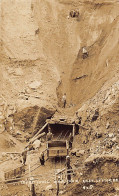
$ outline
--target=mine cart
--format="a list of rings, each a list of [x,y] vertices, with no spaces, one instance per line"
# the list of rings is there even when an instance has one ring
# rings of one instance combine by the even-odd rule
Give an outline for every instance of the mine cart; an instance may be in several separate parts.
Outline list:
[[[66,157],[68,154],[68,144],[67,140],[57,140],[53,141],[48,141],[47,144],[47,156],[48,158],[61,157]]]
[[[20,178],[24,173],[25,175],[25,166],[23,166],[25,165],[18,167],[14,169],[12,169],[8,171],[7,170],[4,174],[5,180],[9,180],[7,181],[12,180],[18,178]]]

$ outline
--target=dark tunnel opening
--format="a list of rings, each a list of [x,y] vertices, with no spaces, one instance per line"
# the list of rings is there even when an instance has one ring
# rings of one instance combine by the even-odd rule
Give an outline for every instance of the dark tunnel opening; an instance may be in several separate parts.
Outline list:
[[[57,140],[64,140],[68,138],[70,133],[72,133],[73,129],[73,125],[69,125],[59,124],[49,124],[49,125],[51,129],[52,135],[53,133],[53,138]]]

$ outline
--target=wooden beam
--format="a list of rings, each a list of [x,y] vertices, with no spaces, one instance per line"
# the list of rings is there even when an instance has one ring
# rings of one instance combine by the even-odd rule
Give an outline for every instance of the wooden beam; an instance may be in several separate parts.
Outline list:
[[[26,147],[28,147],[29,144],[32,143],[39,138],[44,136],[46,133],[44,132],[40,134],[33,138],[31,139],[33,140],[30,140]]]
[[[58,175],[62,173],[67,169],[65,168],[63,169],[57,173],[55,174]]]
[[[29,143],[33,141],[32,140],[34,140],[34,138],[36,138],[43,130],[48,124],[49,123],[45,123],[45,124],[33,137],[33,139],[32,137],[30,141],[29,142]]]
[[[33,142],[39,138],[43,137],[46,133],[44,132],[40,134],[33,139]]]
[[[73,126],[73,138],[75,135],[75,123]]]
[[[5,154],[21,154],[21,152],[4,152]],[[3,153],[3,152],[2,152],[2,153]]]

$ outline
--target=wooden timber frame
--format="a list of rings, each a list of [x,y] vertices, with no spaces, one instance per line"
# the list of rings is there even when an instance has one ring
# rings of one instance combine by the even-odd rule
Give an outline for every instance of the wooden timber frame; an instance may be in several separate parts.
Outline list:
[[[48,131],[50,130],[53,135],[54,133],[54,135],[51,141],[47,141],[47,156],[48,158],[61,157],[66,157],[68,155],[69,151],[69,138],[70,132],[74,138],[75,134],[76,134],[76,125],[73,123],[69,123],[65,121],[64,123],[64,121],[60,121],[48,120],[47,123],[48,123],[47,130],[48,128],[47,132]]]
[[[58,125],[56,126],[61,125],[68,126],[72,126],[72,131],[71,131],[74,138],[76,131],[76,127],[77,125],[73,122],[67,122],[67,120],[55,120],[51,119],[49,120],[50,119],[46,120],[46,122],[42,128],[33,136],[27,144],[26,147],[30,146],[28,145],[31,144],[36,140],[44,136],[45,136],[45,135],[48,131],[50,126],[53,125]]]
[[[76,132],[76,124],[74,123],[69,123],[65,121],[55,121],[49,120],[47,122],[48,124],[48,128],[51,128],[52,125],[58,125],[56,126],[60,125],[67,126],[72,126],[72,132],[71,130],[72,134],[73,138],[74,137]],[[52,130],[51,131],[52,133]]]

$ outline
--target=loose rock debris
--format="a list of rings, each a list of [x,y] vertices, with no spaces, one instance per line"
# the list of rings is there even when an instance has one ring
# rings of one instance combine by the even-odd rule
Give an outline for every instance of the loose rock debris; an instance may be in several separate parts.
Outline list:
[[[10,1],[6,2],[0,1],[0,10],[2,14],[0,16],[0,66],[1,70],[0,75],[1,92],[0,99],[0,178],[0,195],[5,196],[11,195],[26,196],[31,194],[42,195],[74,195],[88,196],[107,195],[114,196],[119,195],[119,162],[118,158],[119,148],[119,96],[118,41],[118,1],[103,2],[102,0],[94,2],[90,0],[86,1],[74,1],[60,0],[56,2],[52,1],[33,1],[31,5],[29,1],[23,1],[14,3]],[[66,159],[62,157],[57,157],[53,159],[47,159],[47,143],[46,136],[49,130],[48,123],[51,127],[52,136],[50,140],[66,140],[70,148],[68,154],[70,157],[70,172],[66,167]],[[22,167],[22,153],[27,149],[27,155],[25,163],[25,172],[22,177],[21,171],[18,168]],[[16,178],[10,179],[9,183],[5,181],[4,176],[6,172],[11,172],[11,176]],[[44,155],[45,164],[41,165],[39,158],[42,151]],[[69,140],[70,132],[73,136],[73,140]],[[61,99],[64,94],[67,94],[64,100]],[[15,175],[19,173],[19,178]],[[34,183],[30,187],[30,182]],[[68,21],[66,18],[68,12]]]

